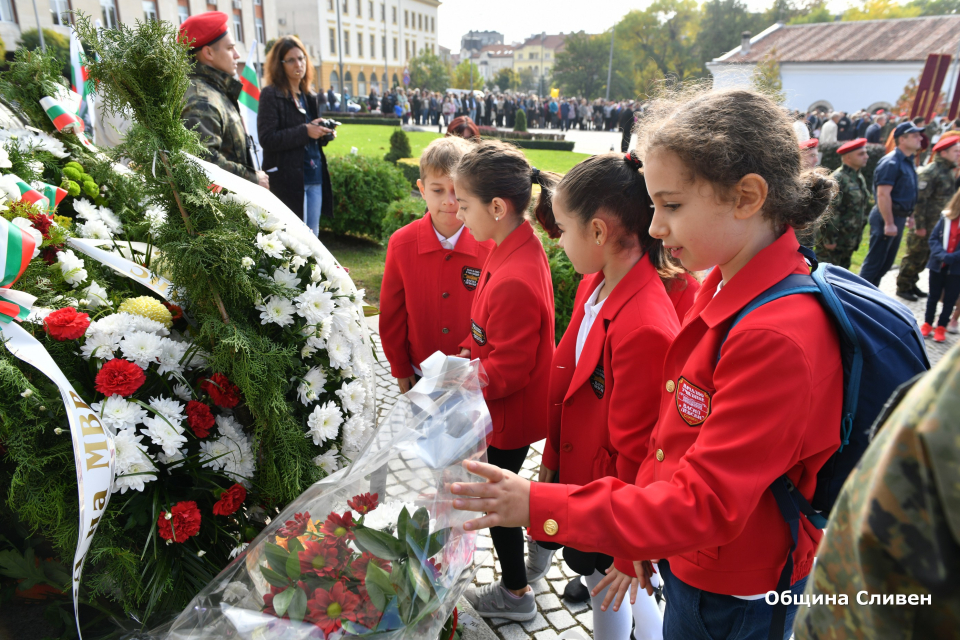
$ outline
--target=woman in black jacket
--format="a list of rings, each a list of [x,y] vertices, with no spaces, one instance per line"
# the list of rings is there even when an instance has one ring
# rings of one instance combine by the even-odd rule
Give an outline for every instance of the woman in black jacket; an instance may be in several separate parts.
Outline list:
[[[261,93],[257,119],[260,145],[263,149],[263,166],[270,179],[270,190],[304,221],[314,234],[318,233],[320,216],[333,216],[332,189],[323,148],[336,133],[319,124],[320,108],[318,95],[310,91],[313,80],[313,67],[303,44],[296,36],[285,36],[278,39],[268,53],[266,61],[266,86]]]

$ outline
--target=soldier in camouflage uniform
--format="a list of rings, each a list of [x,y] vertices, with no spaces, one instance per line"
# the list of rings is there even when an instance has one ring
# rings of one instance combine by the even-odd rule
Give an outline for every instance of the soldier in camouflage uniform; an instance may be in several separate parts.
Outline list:
[[[799,607],[794,624],[795,640],[914,639],[956,638],[960,625],[960,445],[960,350],[956,347],[906,395],[877,434],[856,470],[849,477],[833,510],[818,552],[817,562],[805,588],[807,597],[847,595],[850,604],[829,603]],[[869,604],[869,596],[898,595],[907,600],[907,604]]]
[[[235,77],[238,55],[225,13],[213,11],[193,16],[184,21],[180,28],[183,39],[191,43],[196,65],[190,76],[190,86],[187,91],[182,116],[185,126],[189,129],[197,128],[201,141],[208,148],[204,158],[229,172],[268,188],[267,174],[253,167],[246,133],[237,102],[242,86]]]
[[[865,138],[860,138],[844,144],[836,152],[841,156],[842,166],[833,172],[832,177],[839,183],[839,189],[830,206],[830,214],[819,230],[819,238],[815,250],[818,260],[849,269],[852,256],[860,245],[868,213],[873,204],[872,195],[860,170],[867,164],[869,157],[865,147],[867,143]]]
[[[955,191],[954,169],[960,156],[960,137],[950,136],[940,140],[933,148],[933,161],[918,170],[918,198],[913,217],[914,225],[907,235],[907,251],[902,259],[897,280],[897,296],[912,301],[928,295],[917,287],[920,273],[924,270],[929,259],[929,236],[940,217],[943,209]]]

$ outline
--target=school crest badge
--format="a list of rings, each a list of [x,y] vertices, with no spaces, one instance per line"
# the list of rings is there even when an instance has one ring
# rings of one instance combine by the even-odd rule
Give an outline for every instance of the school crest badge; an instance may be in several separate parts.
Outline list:
[[[484,329],[478,325],[475,321],[471,321],[472,326],[471,329],[471,333],[473,338],[478,345],[483,346],[487,344],[487,338]]]
[[[679,414],[689,426],[699,426],[707,419],[711,410],[711,396],[706,390],[699,388],[681,376],[676,386],[676,404]]]
[[[605,375],[603,365],[599,364],[594,371],[589,380],[592,389],[598,399],[602,399],[605,392]]]
[[[467,290],[471,291],[475,290],[478,284],[481,270],[476,268],[466,266],[462,268],[461,275],[461,279],[463,284]]]

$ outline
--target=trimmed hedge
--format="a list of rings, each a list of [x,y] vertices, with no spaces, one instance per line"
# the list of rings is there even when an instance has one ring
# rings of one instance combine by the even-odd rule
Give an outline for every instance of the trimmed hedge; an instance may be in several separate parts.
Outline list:
[[[409,196],[410,192],[409,184],[402,171],[392,164],[380,159],[357,155],[328,158],[328,164],[334,197],[334,218],[321,217],[320,226],[339,234],[349,233],[368,236],[378,240],[381,236],[381,227],[384,216],[390,204]]]
[[[424,216],[426,209],[426,202],[420,197],[409,196],[403,199],[393,202],[388,206],[382,221],[381,232],[381,243],[386,245],[391,235],[404,226]]]
[[[547,256],[553,285],[555,309],[555,340],[558,344],[570,322],[574,308],[575,297],[582,276],[578,274],[562,248],[558,245],[556,240],[550,239],[535,222],[535,229],[542,243]]]
[[[395,129],[390,138],[390,149],[383,159],[396,165],[399,159],[412,157],[412,151],[408,136],[401,128]]]
[[[322,116],[324,117],[339,121],[343,124],[353,124],[376,125],[392,126],[397,127],[401,126],[401,118],[364,115],[353,114],[349,115],[338,112],[325,111]]]
[[[527,119],[525,111],[521,110],[516,111],[515,119],[515,123],[514,130],[518,132],[527,132]]]
[[[487,126],[479,126],[478,129],[483,137],[490,137],[531,140],[557,140],[561,141],[565,139],[565,134],[559,133],[535,133],[527,131],[503,131],[495,127]]]
[[[410,183],[412,189],[418,189],[417,182],[420,178],[420,170],[419,159],[409,158],[403,158],[397,161],[396,165],[404,174],[407,179]]]
[[[861,171],[866,180],[868,187],[872,189],[873,185],[873,175],[876,167],[880,159],[887,153],[884,145],[876,144],[867,144],[866,147],[869,157],[867,165]],[[846,143],[846,141],[827,143],[819,146],[822,155],[820,165],[832,171],[838,169],[842,164],[841,157],[837,154],[837,150],[841,145]]]
[[[523,140],[510,138],[506,138],[502,140],[519,148],[552,150],[567,151],[573,151],[575,144],[573,141],[528,140]]]

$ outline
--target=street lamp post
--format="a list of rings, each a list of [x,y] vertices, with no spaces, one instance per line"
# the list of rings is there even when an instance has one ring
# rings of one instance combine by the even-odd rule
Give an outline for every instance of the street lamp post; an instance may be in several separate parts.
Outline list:
[[[345,90],[343,64],[343,44],[341,20],[341,4],[342,0],[336,0],[337,14],[338,53],[339,63],[339,70],[340,108],[341,113],[346,110],[345,97]]]
[[[614,47],[614,43],[615,25],[611,31],[611,38],[609,58],[608,67],[608,71],[606,92],[606,96],[605,100],[609,102],[610,96],[610,89],[612,74],[612,64]]]

